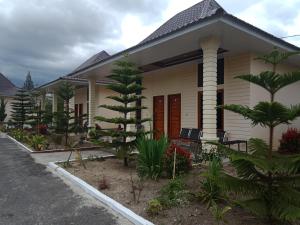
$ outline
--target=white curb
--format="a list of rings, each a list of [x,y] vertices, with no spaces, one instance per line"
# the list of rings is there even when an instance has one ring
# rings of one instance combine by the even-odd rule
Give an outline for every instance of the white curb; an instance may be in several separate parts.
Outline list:
[[[48,162],[48,167],[54,172],[68,179],[72,182],[77,185],[87,193],[103,203],[110,208],[124,216],[126,218],[133,223],[137,225],[154,225],[154,224],[140,216],[136,214],[132,211],[106,195],[102,193],[93,187],[77,177],[71,174],[65,170],[54,163],[50,162],[49,164]]]
[[[6,137],[15,142],[15,143],[23,148],[31,153],[35,152],[23,144],[12,137],[10,135],[6,134]]]

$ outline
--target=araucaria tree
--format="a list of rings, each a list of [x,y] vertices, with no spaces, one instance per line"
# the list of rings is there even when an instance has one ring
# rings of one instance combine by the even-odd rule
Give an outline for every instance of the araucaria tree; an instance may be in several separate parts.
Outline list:
[[[7,117],[6,108],[7,102],[4,101],[6,100],[2,97],[1,99],[0,97],[0,123],[4,122],[5,118]]]
[[[42,92],[38,90],[33,90],[30,92],[31,102],[31,107],[30,114],[28,120],[29,120],[28,122],[31,126],[35,128],[36,132],[36,134],[39,134],[40,129],[39,128],[44,118],[45,112],[42,108],[42,99],[40,99],[42,94]]]
[[[143,88],[141,84],[142,79],[141,72],[137,68],[134,63],[129,62],[126,57],[125,60],[116,62],[115,67],[112,71],[111,75],[107,76],[113,82],[106,87],[115,92],[117,95],[106,97],[119,103],[116,105],[101,105],[101,107],[113,111],[118,112],[120,116],[112,118],[107,118],[99,116],[95,120],[116,124],[116,127],[120,125],[120,129],[105,131],[103,131],[103,135],[110,136],[114,139],[112,146],[117,147],[118,155],[124,159],[124,165],[128,167],[128,155],[132,149],[136,142],[136,138],[142,131],[135,128],[139,126],[135,126],[133,130],[134,125],[138,125],[139,125],[148,120],[148,119],[135,118],[132,114],[139,110],[146,109],[140,105],[136,103],[141,101],[144,97],[138,93],[142,92]],[[131,127],[132,129],[128,129]]]
[[[259,86],[269,92],[271,100],[260,102],[252,108],[247,106],[235,105],[224,105],[225,109],[239,114],[252,121],[253,126],[260,125],[268,129],[269,133],[269,138],[268,143],[260,139],[250,139],[249,144],[250,153],[238,152],[224,146],[220,146],[228,153],[232,166],[236,168],[237,176],[233,176],[223,172],[218,182],[223,190],[239,194],[240,198],[239,204],[259,216],[268,219],[269,224],[279,224],[278,221],[292,222],[300,219],[300,155],[280,155],[274,148],[274,129],[281,124],[289,124],[300,116],[300,104],[290,106],[286,106],[279,102],[275,101],[277,92],[283,88],[300,80],[300,71],[279,74],[276,67],[285,60],[296,53],[282,53],[276,50],[257,59],[271,65],[273,70],[261,72],[259,75],[241,75],[236,78],[247,81]]]
[[[57,93],[59,98],[63,101],[64,106],[62,111],[59,111],[54,114],[54,116],[56,131],[61,132],[64,134],[65,138],[65,143],[66,147],[69,143],[68,142],[70,131],[71,133],[74,128],[74,110],[69,107],[70,100],[74,97],[74,90],[73,86],[69,83],[67,82],[63,82],[59,88],[58,93]]]
[[[22,129],[24,128],[24,125],[28,119],[28,117],[30,113],[32,105],[31,102],[31,98],[29,94],[26,90],[22,89],[19,89],[14,97],[12,104],[12,120],[14,124],[17,128]]]

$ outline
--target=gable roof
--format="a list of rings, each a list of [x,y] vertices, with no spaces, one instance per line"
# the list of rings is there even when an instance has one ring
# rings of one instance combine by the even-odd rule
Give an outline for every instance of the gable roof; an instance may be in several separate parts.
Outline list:
[[[17,90],[17,87],[7,78],[1,73],[0,74],[0,96],[14,96]]]
[[[177,14],[170,19],[166,22],[150,35],[139,44],[141,44],[145,43],[149,41],[160,37],[185,27],[193,23],[195,23],[203,19],[211,16],[217,13],[226,13],[226,11],[214,0],[204,0],[187,9]]]
[[[219,21],[226,22],[231,25],[237,25],[244,29],[251,31],[251,32],[275,43],[275,46],[280,45],[289,50],[290,51],[300,51],[300,48],[286,41],[260,29],[228,13],[214,0],[204,0],[191,7],[177,14],[165,23],[140,43],[127,49],[123,50],[112,55],[106,54],[108,55],[100,60],[92,61],[92,57],[73,71],[67,75],[68,77],[72,76],[76,77],[80,73],[85,71],[95,66],[100,66],[105,63],[116,59],[120,56],[126,53],[130,53],[131,51],[135,51],[148,45],[152,46],[151,43],[162,40],[162,39],[173,35],[197,25],[207,22],[215,20]]]
[[[103,51],[100,52],[94,55],[87,60],[75,69],[73,72],[76,72],[84,68],[97,63],[98,62],[99,62],[105,59],[110,56],[107,52],[103,50]]]

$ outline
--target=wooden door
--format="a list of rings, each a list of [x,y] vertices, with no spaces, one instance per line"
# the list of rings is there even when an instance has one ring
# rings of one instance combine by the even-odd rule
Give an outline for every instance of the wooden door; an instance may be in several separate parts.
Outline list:
[[[175,94],[177,95],[169,95],[168,98],[168,135],[170,139],[175,139],[179,137],[181,126],[181,95],[179,94]]]
[[[154,135],[155,139],[159,139],[164,133],[164,96],[157,96],[153,97],[153,123]]]

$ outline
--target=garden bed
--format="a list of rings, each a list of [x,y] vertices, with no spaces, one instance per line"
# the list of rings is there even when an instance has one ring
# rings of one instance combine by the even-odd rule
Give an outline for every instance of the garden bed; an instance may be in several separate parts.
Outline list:
[[[195,224],[209,225],[214,224],[214,220],[209,210],[207,210],[205,204],[201,203],[196,197],[190,199],[189,203],[163,210],[157,215],[153,216],[147,215],[147,205],[149,200],[158,197],[162,188],[169,183],[169,179],[164,178],[157,181],[147,180],[143,182],[143,189],[138,203],[133,201],[131,176],[135,184],[138,179],[134,162],[131,162],[130,167],[125,168],[122,161],[118,159],[107,159],[104,161],[85,161],[86,169],[85,169],[76,162],[71,162],[71,167],[64,168],[69,172],[85,181],[96,188],[99,188],[99,180],[103,185],[103,177],[108,185],[107,189],[101,190],[101,192],[107,195],[130,209],[139,215],[149,220],[158,225],[169,224],[177,225],[182,224],[186,225]],[[231,225],[263,225],[264,223],[260,221],[240,208],[235,207],[225,216]],[[203,167],[192,168],[189,174],[188,174],[183,177],[183,181],[186,185],[187,190],[196,195],[200,189],[200,184],[201,178],[200,174],[204,171]]]
[[[38,150],[31,146],[30,141],[31,140],[33,135],[31,133],[24,131],[20,132],[19,131],[17,136],[14,132],[6,134],[8,135],[15,140],[23,145],[33,153],[42,153],[59,152],[63,152],[70,151],[70,148],[65,146],[63,143],[64,142],[64,138],[61,134],[60,141],[57,143],[53,137],[58,135],[49,134],[47,135],[38,135],[43,138],[43,148],[42,148]],[[76,149],[80,150],[81,151],[87,151],[92,150],[99,149],[99,146],[96,145],[91,142],[87,141],[79,142],[81,137],[80,135],[74,135],[69,137],[69,139],[70,143],[74,143],[77,142]]]

